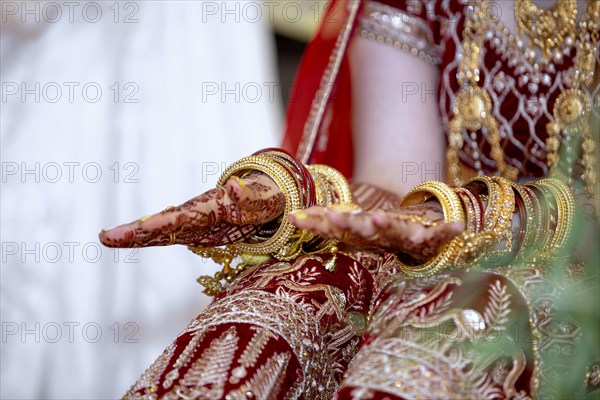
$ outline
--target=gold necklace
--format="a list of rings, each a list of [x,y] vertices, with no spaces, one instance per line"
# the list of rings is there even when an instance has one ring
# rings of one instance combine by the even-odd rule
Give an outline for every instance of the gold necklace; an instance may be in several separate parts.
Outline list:
[[[449,144],[447,152],[448,173],[450,183],[458,186],[462,184],[460,173],[459,152],[464,143],[463,130],[475,132],[485,128],[491,148],[490,156],[495,163],[501,176],[514,181],[518,175],[518,170],[506,164],[500,142],[501,137],[496,119],[492,116],[492,102],[489,93],[479,86],[480,76],[481,51],[483,46],[483,29],[484,16],[478,4],[470,4],[466,7],[465,26],[463,32],[463,56],[459,64],[457,77],[461,88],[456,97],[453,108],[454,115],[449,124]]]
[[[596,143],[592,133],[590,120],[591,102],[589,97],[581,88],[592,85],[596,64],[596,55],[600,34],[600,1],[592,0],[587,2],[586,13],[579,24],[580,31],[577,43],[577,51],[574,66],[574,78],[572,88],[564,91],[558,96],[553,109],[554,121],[547,124],[548,137],[546,141],[547,161],[552,173],[570,183],[572,179],[574,167],[574,162],[581,152],[582,175],[588,193],[594,193],[596,189],[597,175],[597,166],[595,152]],[[559,150],[563,153],[566,163],[559,159]]]
[[[548,124],[547,157],[551,172],[568,180],[572,176],[574,163],[570,160],[576,160],[581,149],[581,163],[584,169],[583,177],[589,192],[593,192],[596,181],[594,143],[589,123],[590,100],[581,89],[581,85],[589,85],[593,79],[599,32],[600,1],[590,0],[587,6],[587,12],[579,24],[580,32],[576,45],[577,50],[574,69],[575,77],[572,88],[560,94],[554,106],[554,121]],[[463,34],[463,48],[457,76],[461,88],[458,93],[453,106],[453,116],[449,124],[449,145],[447,154],[449,181],[456,185],[462,184],[460,177],[459,152],[464,143],[463,131],[475,132],[485,127],[491,149],[490,156],[495,163],[501,176],[515,181],[519,171],[506,163],[501,145],[498,124],[492,114],[492,102],[486,90],[479,86],[480,78],[481,51],[483,46],[485,11],[488,1],[484,0],[467,6]],[[519,25],[526,23],[533,14],[540,16],[540,20],[528,26],[525,32],[529,37],[530,41],[540,47],[543,61],[548,59],[564,39],[567,45],[572,44],[575,28],[576,4],[574,0],[561,0],[550,9],[523,14],[523,10],[534,10],[538,8],[529,0],[521,0],[515,9],[515,15]],[[542,35],[552,27],[557,28],[553,39],[542,40]],[[561,146],[561,135],[565,156],[565,163],[559,163],[558,151]]]
[[[561,46],[566,43],[573,43],[575,30],[575,21],[577,13],[577,5],[576,0],[558,0],[550,9],[546,10],[539,7],[531,0],[521,0],[516,2],[514,9],[514,13],[519,35],[526,34],[530,41],[540,49],[542,58],[546,63],[552,56],[556,61],[561,55]]]

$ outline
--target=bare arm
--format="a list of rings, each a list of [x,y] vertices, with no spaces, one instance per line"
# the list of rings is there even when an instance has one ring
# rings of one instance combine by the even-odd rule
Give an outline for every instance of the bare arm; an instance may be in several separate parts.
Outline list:
[[[445,141],[436,95],[439,71],[436,67],[390,46],[378,43],[358,36],[350,47],[353,99],[353,123],[355,147],[355,180],[370,183],[394,192],[401,196],[417,184],[428,179],[443,180]]]

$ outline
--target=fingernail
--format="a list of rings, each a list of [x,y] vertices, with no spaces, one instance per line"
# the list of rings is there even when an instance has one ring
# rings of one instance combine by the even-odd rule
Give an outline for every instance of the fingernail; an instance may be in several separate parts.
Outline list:
[[[145,216],[141,218],[138,220],[141,222],[147,221],[146,220],[150,219],[151,216]]]
[[[112,227],[104,228],[101,230],[101,232],[105,232],[116,228],[116,226]]]

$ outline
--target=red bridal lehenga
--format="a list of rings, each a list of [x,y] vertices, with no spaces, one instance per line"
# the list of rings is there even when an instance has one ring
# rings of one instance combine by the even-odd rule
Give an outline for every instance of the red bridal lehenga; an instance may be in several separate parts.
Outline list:
[[[127,392],[125,399],[247,399],[376,399],[461,398],[510,399],[545,398],[544,383],[570,374],[573,350],[584,334],[575,318],[556,309],[555,300],[568,285],[579,283],[585,264],[572,264],[564,268],[561,286],[548,278],[550,259],[540,257],[531,262],[519,257],[489,268],[473,263],[416,277],[396,255],[341,251],[305,254],[286,261],[274,259],[244,270],[216,296],[212,304],[191,323]],[[596,133],[582,122],[577,126],[584,145],[571,141],[572,109],[583,115],[599,89],[590,90],[598,51],[598,4],[593,0],[573,19],[571,32],[565,19],[545,27],[558,39],[551,44],[514,36],[494,18],[481,18],[482,3],[457,0],[423,0],[333,1],[321,29],[308,48],[297,79],[303,96],[290,106],[284,147],[304,163],[328,164],[349,177],[352,172],[348,46],[353,37],[361,36],[409,53],[439,68],[441,77],[438,90],[439,107],[448,135],[448,163],[461,161],[482,175],[499,174],[519,182],[543,178],[553,171],[571,186],[595,186],[593,150],[585,148]],[[543,219],[529,218],[552,230],[562,229],[561,203],[556,198]],[[354,185],[352,194],[364,208],[376,209],[383,200],[368,189]],[[547,206],[537,200],[534,186],[515,195],[540,214]],[[581,378],[582,385],[598,390],[600,366],[592,366]],[[574,153],[575,161],[562,168],[558,150]],[[559,17],[569,16],[568,0],[553,9]],[[479,108],[476,124],[469,120],[469,107]],[[545,362],[545,354],[560,354],[553,362]],[[324,267],[335,257],[335,268]]]

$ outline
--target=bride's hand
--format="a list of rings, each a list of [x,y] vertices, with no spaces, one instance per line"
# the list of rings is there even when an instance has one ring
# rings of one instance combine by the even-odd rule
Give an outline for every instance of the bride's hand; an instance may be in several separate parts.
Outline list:
[[[289,215],[289,221],[296,226],[316,233],[325,238],[336,239],[352,247],[371,250],[395,253],[400,252],[406,253],[415,259],[421,261],[427,260],[436,255],[441,247],[464,230],[464,223],[444,223],[441,207],[436,203],[431,202],[420,205],[403,207],[392,210],[350,211],[340,211],[335,209],[316,206]],[[425,226],[421,223],[411,221],[411,215],[433,222],[431,226]]]
[[[256,226],[273,220],[283,213],[285,205],[284,195],[270,177],[261,173],[254,173],[243,179],[235,177],[230,178],[223,187],[213,189],[192,199],[177,207],[172,207],[151,216],[145,217],[131,223],[103,230],[99,234],[100,242],[109,247],[141,247],[177,244],[208,247],[233,243],[246,237],[254,231]]]

